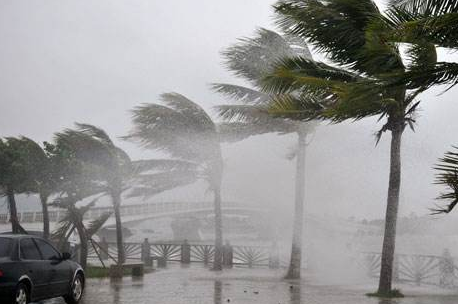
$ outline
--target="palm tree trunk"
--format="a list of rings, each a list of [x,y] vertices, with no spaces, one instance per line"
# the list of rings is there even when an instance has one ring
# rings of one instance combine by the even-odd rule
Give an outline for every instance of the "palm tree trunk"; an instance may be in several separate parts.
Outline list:
[[[118,254],[118,265],[122,265],[125,261],[124,243],[123,240],[123,232],[120,206],[121,208],[121,197],[120,193],[114,193],[113,195],[112,193],[112,198],[114,210],[115,217],[116,231],[117,250]]]
[[[21,226],[20,226],[17,214],[17,209],[14,191],[10,188],[7,188],[7,198],[10,215],[10,220],[12,228],[12,233],[15,234],[21,233]]]
[[[396,235],[396,229],[398,209],[401,178],[401,139],[404,128],[400,126],[395,128],[390,132],[392,133],[390,157],[390,171],[387,204],[385,222],[385,228],[382,252],[381,263],[380,277],[378,293],[383,294],[389,294],[392,289],[392,276],[395,247]]]
[[[78,233],[80,241],[80,248],[79,263],[83,269],[86,269],[87,264],[88,250],[88,237],[82,221],[74,224]]]
[[[221,200],[221,189],[219,185],[214,189],[214,201],[215,223],[215,246],[214,257],[213,270],[222,270],[222,264],[223,254],[222,250],[223,244],[222,219]]]
[[[304,210],[305,186],[305,166],[306,134],[302,132],[298,132],[298,146],[296,160],[296,171],[295,194],[295,203],[292,245],[289,268],[285,279],[299,279],[301,275],[302,245],[303,224]]]
[[[43,222],[43,238],[48,239],[49,239],[50,234],[50,230],[49,215],[47,202],[48,200],[48,195],[44,194],[40,194],[40,200],[42,208]]]

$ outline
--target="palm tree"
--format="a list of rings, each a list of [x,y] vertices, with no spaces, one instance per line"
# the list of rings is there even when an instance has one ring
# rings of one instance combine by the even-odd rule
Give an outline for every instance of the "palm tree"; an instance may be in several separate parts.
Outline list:
[[[27,233],[22,227],[19,222],[15,197],[15,194],[20,193],[26,193],[33,183],[33,174],[32,168],[37,162],[35,151],[35,142],[25,137],[16,138],[12,137],[9,137],[3,140],[0,139],[0,193],[7,197],[8,204],[10,215],[10,219],[13,233]]]
[[[50,235],[50,229],[48,205],[49,197],[55,192],[58,179],[58,170],[55,166],[53,158],[37,143],[29,139],[29,152],[30,168],[28,168],[28,175],[31,181],[26,190],[29,193],[37,193],[39,197],[42,209],[43,221],[43,238],[48,239]]]
[[[438,172],[436,180],[436,183],[447,187],[448,191],[441,194],[439,197],[440,200],[444,200],[448,202],[447,207],[439,207],[433,210],[436,213],[447,213],[451,212],[458,203],[458,147],[454,147],[454,151],[450,151],[445,154],[443,158],[441,158],[439,164],[435,168]]]
[[[84,215],[95,205],[95,199],[86,205],[78,207],[75,200],[69,196],[64,197],[60,197],[53,201],[52,205],[66,210],[65,216],[59,220],[58,227],[52,234],[52,239],[58,243],[60,248],[62,248],[64,244],[75,230],[78,234],[80,242],[79,258],[79,262],[83,269],[86,269],[88,254],[88,243],[106,222],[112,214],[111,212],[107,212],[101,215],[87,224],[84,223]]]
[[[87,166],[91,167],[92,174],[88,177],[93,183],[98,185],[101,194],[111,197],[115,219],[118,260],[118,264],[124,263],[125,259],[124,244],[122,232],[121,206],[123,193],[129,189],[128,197],[135,197],[140,196],[147,197],[181,185],[185,179],[185,168],[179,161],[169,160],[142,160],[132,161],[126,152],[116,146],[105,131],[92,125],[76,123],[76,129],[68,129],[63,132],[56,134],[56,143],[63,146],[77,159]]]
[[[388,25],[384,23],[382,14],[374,2],[370,0],[327,0],[287,0],[277,2],[275,6],[278,25],[289,34],[298,36],[312,44],[316,50],[326,55],[333,65],[315,62],[303,57],[293,57],[284,59],[277,63],[273,73],[264,79],[263,87],[266,92],[278,93],[270,109],[271,114],[302,120],[319,119],[330,120],[337,123],[347,120],[356,120],[377,115],[387,121],[377,134],[377,141],[385,131],[391,133],[390,170],[381,267],[378,294],[385,295],[392,293],[392,277],[401,174],[401,138],[406,126],[414,123],[413,115],[419,103],[414,101],[421,89],[416,89],[408,92],[405,85],[388,89],[377,82],[384,82],[384,75],[405,72],[405,67],[396,44],[390,42],[385,36]]]
[[[52,238],[61,245],[65,242],[72,233],[76,230],[78,234],[80,242],[80,262],[83,268],[86,267],[88,247],[88,242],[90,234],[83,222],[83,216],[93,205],[98,197],[82,207],[78,207],[77,203],[81,202],[86,199],[96,196],[104,191],[104,187],[94,181],[94,176],[97,172],[94,167],[82,161],[76,154],[69,142],[65,140],[65,135],[62,133],[57,133],[55,143],[45,143],[45,151],[53,159],[58,177],[55,187],[56,196],[51,205],[68,210],[67,214],[60,222],[59,228],[53,234]],[[100,221],[100,227],[109,216],[103,215],[93,224],[95,225]]]
[[[147,148],[166,152],[172,157],[189,165],[188,175],[189,181],[201,179],[206,181],[214,196],[215,230],[215,248],[213,270],[222,270],[222,248],[223,242],[221,200],[221,188],[223,165],[220,143],[220,136],[217,131],[217,127],[209,115],[196,103],[177,93],[168,93],[161,96],[162,102],[166,105],[152,104],[146,104],[136,107],[133,111],[133,120],[134,128],[126,138],[138,142],[143,146]]]
[[[228,49],[223,53],[228,67],[234,74],[241,77],[256,89],[236,85],[220,83],[212,85],[216,91],[236,101],[237,105],[225,105],[217,107],[220,114],[225,120],[241,122],[236,131],[232,132],[240,138],[258,134],[269,133],[285,134],[296,133],[298,138],[296,157],[296,182],[293,239],[289,267],[286,278],[291,279],[296,279],[300,278],[302,256],[302,243],[304,208],[305,182],[305,152],[307,135],[313,132],[314,122],[301,122],[279,118],[275,118],[268,114],[268,105],[274,97],[261,91],[262,79],[271,72],[276,61],[285,57],[302,56],[312,60],[310,52],[307,46],[302,40],[290,35],[281,35],[275,32],[262,28],[258,30],[255,38],[240,39],[238,43]]]

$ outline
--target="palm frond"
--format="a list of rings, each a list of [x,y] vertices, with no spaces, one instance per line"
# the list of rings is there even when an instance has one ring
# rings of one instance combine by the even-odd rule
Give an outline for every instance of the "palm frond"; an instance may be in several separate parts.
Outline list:
[[[230,47],[223,52],[223,56],[228,69],[233,72],[238,76],[244,78],[256,86],[259,86],[259,82],[263,77],[271,72],[272,68],[272,63],[282,58],[295,57],[300,56],[311,59],[312,57],[307,45],[304,40],[292,35],[281,35],[273,31],[262,28],[257,31],[255,37],[239,39],[238,43]]]
[[[444,157],[439,160],[439,164],[434,168],[438,173],[436,176],[436,184],[442,185],[446,187],[448,191],[441,194],[438,198],[440,200],[444,200],[449,202],[446,207],[440,208],[436,208],[435,212],[450,213],[458,203],[458,147],[454,147],[454,151],[449,151],[445,153]]]
[[[389,5],[398,7],[402,8],[416,14],[420,14],[426,16],[436,16],[451,13],[458,13],[458,3],[454,0],[390,0]]]
[[[181,95],[174,93],[162,95],[163,101],[171,107],[155,104],[147,104],[137,107],[133,111],[133,118],[134,128],[125,139],[136,141],[148,148],[166,152],[174,158],[198,162],[201,162],[213,157],[219,153],[219,144],[215,126],[211,119],[205,111],[196,104]]]
[[[162,171],[183,170],[196,170],[200,166],[196,163],[191,162],[182,160],[168,159],[152,159],[148,160],[137,160],[132,162],[133,171],[138,174],[148,171]]]
[[[340,65],[371,76],[385,71],[403,69],[403,64],[396,46],[390,47],[377,37],[380,33],[376,33],[372,40],[366,36],[366,28],[376,19],[382,15],[373,1],[369,0],[352,1],[344,0],[311,0],[307,1],[299,0],[284,0],[278,2],[274,7],[277,14],[277,23],[284,31],[293,35],[297,35],[314,45],[317,51],[325,53],[331,60]],[[376,65],[371,64],[376,61],[382,64]]]
[[[86,226],[86,232],[89,238],[91,237],[99,231],[111,216],[113,212],[105,212],[97,218],[89,222]]]
[[[75,123],[79,131],[92,137],[110,146],[114,146],[114,145],[111,139],[107,133],[102,129],[93,125],[81,123]]]
[[[257,105],[266,104],[270,100],[270,96],[268,94],[252,89],[242,86],[220,83],[211,84],[214,91],[240,103],[247,104],[252,104]]]

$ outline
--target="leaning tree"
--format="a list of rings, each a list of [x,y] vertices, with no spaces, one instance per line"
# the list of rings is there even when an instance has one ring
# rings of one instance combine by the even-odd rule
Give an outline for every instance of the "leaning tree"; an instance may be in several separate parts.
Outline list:
[[[190,183],[199,179],[205,180],[214,196],[215,234],[214,270],[222,270],[222,251],[223,241],[221,199],[221,188],[223,168],[223,163],[220,144],[220,136],[216,125],[208,114],[198,105],[182,95],[175,93],[167,93],[161,95],[162,104],[144,104],[135,108],[133,112],[133,128],[126,139],[135,141],[147,148],[165,152],[172,157],[188,164],[188,169],[185,176]]]
[[[388,36],[388,26],[376,4],[370,0],[353,1],[349,0],[309,0],[286,0],[277,2],[275,8],[278,24],[285,32],[299,37],[313,45],[315,50],[325,55],[331,64],[312,61],[302,56],[286,58],[277,63],[273,72],[263,80],[264,91],[280,94],[274,100],[270,108],[271,113],[285,117],[302,120],[318,119],[329,120],[336,123],[348,120],[357,120],[373,116],[377,116],[386,122],[377,134],[377,141],[385,131],[391,134],[390,169],[379,287],[378,293],[383,295],[391,294],[393,265],[401,176],[401,138],[406,126],[413,126],[414,120],[413,115],[419,103],[414,100],[422,90],[418,86],[410,90],[405,84],[388,88],[382,84],[386,79],[387,74],[404,73],[406,69],[396,43],[392,43]]]
[[[24,137],[14,138],[16,137],[9,137],[4,139],[0,139],[0,193],[2,196],[6,196],[10,215],[10,219],[13,233],[27,233],[20,224],[18,219],[15,195],[21,193],[27,193],[33,183],[33,170],[34,166],[37,162],[35,150],[36,150],[36,144],[31,139]]]
[[[159,159],[141,160],[131,160],[127,153],[115,145],[107,133],[102,129],[92,125],[76,123],[76,129],[68,129],[56,135],[56,143],[70,152],[73,157],[87,167],[91,167],[91,174],[87,176],[87,179],[98,185],[99,194],[109,196],[112,202],[115,219],[118,260],[118,264],[124,263],[125,259],[124,244],[122,230],[121,207],[123,192],[129,197],[147,197],[184,184],[188,181],[185,175],[187,169],[189,169],[189,164],[184,164],[178,160],[163,160]]]
[[[307,136],[314,132],[315,122],[304,122],[272,117],[268,112],[268,107],[275,95],[262,92],[262,79],[272,72],[275,61],[286,57],[301,56],[313,60],[309,50],[303,39],[290,35],[283,35],[262,28],[257,31],[257,35],[253,38],[240,39],[237,44],[233,45],[223,52],[226,65],[235,75],[247,81],[249,87],[224,83],[213,84],[214,90],[234,100],[236,104],[218,106],[218,111],[223,118],[231,122],[239,122],[230,128],[236,127],[236,131],[232,132],[237,140],[254,135],[269,133],[276,133],[281,135],[295,133],[298,139],[297,146],[294,154],[296,161],[295,207],[294,212],[293,237],[289,267],[286,278],[293,279],[300,278],[302,255],[302,247],[305,192],[305,153]]]

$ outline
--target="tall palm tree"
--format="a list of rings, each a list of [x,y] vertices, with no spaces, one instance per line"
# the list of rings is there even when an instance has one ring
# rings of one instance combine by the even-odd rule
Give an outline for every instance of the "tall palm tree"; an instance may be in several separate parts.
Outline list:
[[[32,173],[32,168],[37,162],[34,151],[35,149],[35,144],[31,139],[24,137],[17,138],[9,137],[3,140],[0,139],[0,193],[7,197],[8,204],[10,215],[10,219],[13,233],[27,233],[20,224],[17,214],[17,209],[15,197],[15,194],[27,192],[33,182]]]
[[[296,154],[296,170],[295,205],[293,231],[293,239],[289,267],[286,278],[291,279],[299,279],[301,274],[303,226],[305,191],[305,148],[307,135],[313,132],[314,122],[301,122],[279,118],[275,118],[268,114],[268,106],[274,96],[261,91],[263,78],[273,71],[274,63],[278,60],[286,57],[301,56],[313,60],[306,44],[297,37],[289,35],[281,35],[275,32],[262,28],[257,31],[257,35],[253,38],[240,39],[238,43],[227,49],[223,54],[227,65],[230,71],[247,81],[253,88],[221,83],[214,84],[213,88],[218,92],[232,99],[238,103],[234,105],[224,105],[218,107],[220,115],[227,120],[241,122],[235,133],[238,137],[246,137],[266,133],[288,134],[296,132],[298,139]]]
[[[318,52],[325,54],[333,65],[313,62],[306,58],[300,57],[287,58],[276,64],[274,72],[264,79],[263,87],[265,91],[279,93],[270,108],[271,114],[302,120],[319,119],[330,120],[337,123],[347,120],[356,120],[377,115],[386,122],[377,134],[377,141],[384,132],[391,132],[390,170],[379,286],[378,293],[382,295],[392,294],[392,276],[401,175],[401,138],[406,126],[414,123],[413,115],[419,103],[414,100],[421,91],[418,87],[411,91],[404,85],[388,89],[377,82],[383,82],[386,74],[401,73],[406,70],[397,45],[385,38],[387,26],[377,5],[372,0],[312,0],[308,1],[296,0],[278,1],[275,7],[278,25],[288,33],[298,36],[312,44]]]
[[[206,181],[214,196],[215,230],[215,248],[213,270],[222,270],[222,249],[223,241],[221,199],[221,188],[223,165],[220,143],[220,136],[217,131],[217,127],[209,115],[198,105],[182,95],[175,93],[167,93],[160,96],[164,105],[154,104],[146,104],[136,107],[133,111],[133,120],[134,128],[126,138],[138,142],[143,146],[147,148],[166,152],[172,157],[180,160],[189,164],[190,168],[196,169],[187,171],[191,179],[202,179]]]

